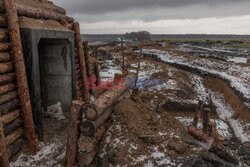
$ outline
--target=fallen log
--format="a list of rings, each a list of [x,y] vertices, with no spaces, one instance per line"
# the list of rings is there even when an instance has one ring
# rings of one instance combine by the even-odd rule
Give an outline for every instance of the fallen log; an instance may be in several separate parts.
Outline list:
[[[38,19],[42,19],[46,20],[49,19],[59,21],[64,20],[70,23],[73,23],[74,21],[74,19],[65,15],[60,14],[58,13],[54,13],[48,12],[44,10],[37,8],[28,7],[18,4],[17,7],[17,13],[19,16],[23,16]]]
[[[0,52],[6,52],[10,50],[10,44],[8,43],[0,43]]]
[[[78,126],[80,122],[81,118],[81,110],[84,106],[85,103],[81,101],[73,101],[72,104],[70,114],[70,119],[68,129],[67,149],[66,151],[65,164],[66,167],[70,167],[74,166],[76,159],[78,149],[77,146],[77,141],[79,134],[78,130]]]
[[[127,79],[123,78],[125,79],[119,80],[123,82],[117,84],[116,87],[117,88],[109,89],[106,91],[100,96],[91,104],[86,106],[84,112],[87,119],[93,121],[99,117],[108,107],[116,101],[118,97],[122,95],[126,90],[127,85],[128,83]],[[129,78],[132,78],[133,76],[134,75],[130,75]]]
[[[89,90],[87,87],[87,76],[86,65],[84,56],[84,52],[82,42],[82,38],[80,32],[79,23],[77,22],[74,23],[75,39],[76,43],[77,55],[79,57],[80,63],[80,68],[82,80],[83,88],[84,100],[87,105],[90,101],[90,97]]]
[[[11,82],[15,80],[15,73],[10,73],[8,74],[3,74],[1,75],[0,73],[0,85],[6,84]]]
[[[23,136],[24,132],[23,128],[18,128],[16,131],[11,134],[7,136],[5,142],[6,140],[6,146],[8,147],[9,146],[19,138],[22,136]]]
[[[15,88],[16,87],[15,84],[11,83],[9,84],[8,84],[0,86],[0,95],[13,91]]]
[[[9,30],[0,28],[0,42],[8,42],[9,38],[8,35],[8,31]],[[0,19],[1,19],[1,18],[0,17]]]
[[[8,73],[13,71],[14,70],[14,66],[12,62],[7,62],[9,63],[0,63],[0,74]]]
[[[17,129],[21,127],[22,127],[23,122],[21,118],[20,117],[18,118],[12,122],[4,126],[4,135],[7,136],[12,133]]]
[[[209,144],[210,145],[212,145],[214,141],[214,138],[210,137],[206,134],[202,132],[203,131],[197,129],[197,128],[191,126],[189,127],[188,128],[188,133],[192,136],[199,140],[201,140]]]
[[[91,153],[80,152],[78,155],[78,163],[79,167],[86,167],[90,165],[93,161],[96,155],[96,151],[92,151]]]
[[[0,166],[3,167],[9,167],[8,155],[6,145],[6,140],[4,134],[3,127],[1,121],[0,122]]]
[[[106,110],[105,110],[102,115],[99,116],[95,121],[91,121],[87,120],[84,121],[80,124],[79,129],[81,133],[82,134],[86,136],[90,136],[93,137],[95,133],[108,119],[111,115],[112,113],[112,109],[110,108]]]
[[[9,160],[11,158],[19,152],[20,152],[24,143],[24,139],[22,138],[17,139],[13,144],[12,144],[7,148],[8,156]]]
[[[34,153],[37,151],[36,138],[35,128],[34,124],[33,119],[29,94],[29,90],[28,85],[26,72],[24,59],[20,34],[20,30],[18,22],[17,9],[16,11],[15,3],[11,0],[4,0],[5,4],[6,14],[8,23],[8,27],[10,39],[11,47],[12,58],[15,63],[15,68],[17,85],[18,89],[18,94],[21,98],[20,99],[20,104],[22,108],[21,113],[24,123],[24,133],[25,137],[27,140],[28,146],[31,152]],[[30,11],[29,9],[25,11]]]
[[[93,149],[94,151],[97,145],[101,140],[105,134],[106,130],[104,126],[102,126],[94,133],[94,137],[84,136],[86,134],[82,134],[78,141],[78,147],[81,152],[85,152],[89,153],[93,151]]]
[[[20,111],[18,110],[14,110],[16,111],[13,111],[2,116],[1,119],[3,126],[4,126],[9,123],[16,119],[20,116]]]
[[[2,115],[14,110],[18,108],[19,106],[19,100],[17,99],[13,99],[15,100],[12,100],[8,102],[1,105],[0,106],[0,114],[2,114]]]
[[[11,91],[13,92],[10,92],[6,94],[0,96],[0,105],[13,99],[17,98],[18,95],[16,91]]]
[[[7,52],[0,52],[0,62],[6,62],[11,60],[11,57],[9,53]]]

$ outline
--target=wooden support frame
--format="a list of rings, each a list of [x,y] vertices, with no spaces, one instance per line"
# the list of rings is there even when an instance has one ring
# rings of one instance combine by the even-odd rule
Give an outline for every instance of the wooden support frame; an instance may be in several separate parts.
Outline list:
[[[20,99],[21,109],[22,107],[21,113],[24,123],[24,135],[27,140],[29,149],[33,153],[37,152],[36,137],[34,125],[32,113],[30,100],[29,96],[29,92],[26,73],[25,66],[24,58],[22,48],[21,40],[20,35],[20,31],[18,21],[18,17],[16,7],[13,1],[14,0],[4,0],[4,1],[6,12],[8,26],[10,42],[12,47],[11,48],[12,58],[15,63],[15,67],[16,77],[18,89],[18,94]]]

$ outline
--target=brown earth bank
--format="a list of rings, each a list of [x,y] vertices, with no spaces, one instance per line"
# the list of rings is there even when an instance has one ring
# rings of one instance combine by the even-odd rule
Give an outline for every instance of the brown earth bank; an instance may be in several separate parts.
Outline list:
[[[245,105],[235,93],[232,89],[227,86],[223,80],[216,78],[210,77],[206,76],[208,77],[204,77],[204,84],[207,88],[212,90],[213,91],[222,93],[224,96],[226,103],[230,105],[235,112],[234,116],[233,117],[237,119],[238,118],[239,118],[247,122],[248,124],[250,121],[250,109],[245,106]]]

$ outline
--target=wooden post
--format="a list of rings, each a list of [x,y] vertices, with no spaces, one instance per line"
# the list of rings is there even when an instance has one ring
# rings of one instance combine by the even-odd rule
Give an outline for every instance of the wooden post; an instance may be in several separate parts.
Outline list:
[[[122,70],[124,74],[125,68],[125,62],[124,49],[123,42],[123,38],[121,38],[121,42],[122,56]]]
[[[197,105],[196,111],[193,121],[192,125],[195,127],[197,127],[197,125],[199,121],[201,114],[201,113],[203,109],[203,105],[204,105],[203,101],[199,101]]]
[[[0,121],[0,166],[3,167],[9,167],[8,155],[6,146],[4,133],[3,128],[3,126],[1,120]]]
[[[208,108],[204,108],[202,114],[203,112],[203,132],[207,134],[208,134],[209,121],[210,117],[209,119],[210,109]]]
[[[29,92],[27,80],[25,65],[21,42],[19,26],[18,21],[17,11],[14,3],[13,0],[4,0],[8,25],[9,35],[10,37],[12,58],[15,63],[16,81],[17,79],[18,92],[20,100],[21,108],[22,106],[21,114],[24,121],[24,133],[26,140],[27,138],[29,148],[32,153],[34,153],[37,151],[36,138],[35,130],[34,125],[31,107],[29,95]]]
[[[85,103],[89,104],[90,98],[89,91],[87,87],[87,76],[86,65],[84,56],[84,52],[83,48],[81,35],[80,32],[79,23],[77,22],[74,23],[75,38],[77,51],[77,55],[79,58],[80,62],[80,66],[81,74],[83,85],[83,91],[84,99]]]
[[[81,119],[81,115],[80,111],[84,106],[85,103],[81,101],[73,101],[72,103],[70,115],[70,119],[68,129],[67,149],[66,151],[65,164],[66,167],[73,167],[75,163],[77,155],[78,148],[77,145],[77,141],[79,136],[78,127],[79,124]]]
[[[141,41],[140,44],[140,50],[138,62],[137,70],[136,74],[136,78],[134,88],[135,88],[133,92],[134,93],[138,92],[137,91],[137,82],[139,77],[140,65],[141,60],[142,56],[142,49],[143,41]]]

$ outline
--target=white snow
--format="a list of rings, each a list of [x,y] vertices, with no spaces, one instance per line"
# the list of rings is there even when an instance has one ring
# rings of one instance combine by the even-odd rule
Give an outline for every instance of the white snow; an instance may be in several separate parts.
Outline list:
[[[43,144],[45,143],[40,143],[39,146],[42,149],[35,155],[29,155],[22,153],[16,161],[10,164],[11,167],[37,167],[37,166],[41,167],[45,167],[52,166],[61,167],[61,165],[57,163],[59,162],[59,161],[64,159],[66,151],[63,144],[55,138],[54,137],[53,142],[52,142],[48,145]],[[64,151],[61,153],[62,148]]]
[[[171,63],[175,63],[197,69],[212,74],[220,76],[221,78],[229,81],[232,87],[233,87],[241,93],[245,98],[250,99],[250,66],[243,67],[236,65],[238,64],[227,62],[220,62],[212,61],[208,59],[189,59],[183,55],[183,56],[172,55],[168,52],[154,49],[143,49],[143,54],[155,55],[163,61]]]

